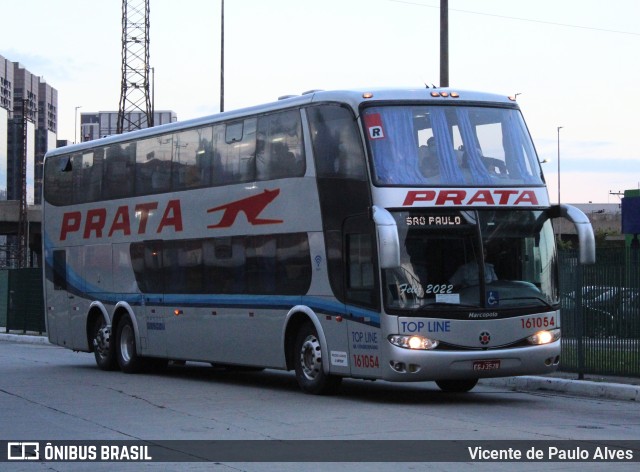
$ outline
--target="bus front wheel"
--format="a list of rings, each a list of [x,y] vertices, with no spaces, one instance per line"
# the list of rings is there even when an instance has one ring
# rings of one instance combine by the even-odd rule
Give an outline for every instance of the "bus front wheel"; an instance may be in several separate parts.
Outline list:
[[[334,393],[339,385],[342,379],[341,377],[330,375],[324,372],[322,364],[322,357],[327,353],[323,353],[316,329],[311,322],[303,324],[297,334],[295,345],[294,358],[294,363],[297,381],[301,389],[305,392],[318,395]]]
[[[478,382],[478,379],[451,379],[447,380],[437,380],[436,383],[441,390],[445,392],[456,393],[462,393],[467,392],[471,390],[475,387]]]
[[[135,333],[132,321],[127,314],[118,324],[116,334],[115,344],[117,361],[122,372],[129,373],[135,373],[141,371],[144,366],[144,359],[136,353],[136,348]]]

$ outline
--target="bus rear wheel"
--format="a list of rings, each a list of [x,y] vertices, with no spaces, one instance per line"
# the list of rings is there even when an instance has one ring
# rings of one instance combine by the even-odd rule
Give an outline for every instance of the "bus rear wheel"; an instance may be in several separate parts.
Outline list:
[[[467,392],[471,390],[475,387],[478,382],[478,379],[450,379],[446,380],[437,380],[436,383],[441,390],[445,392],[454,393],[462,393]]]
[[[295,345],[294,358],[294,363],[297,381],[300,387],[304,392],[318,395],[334,393],[337,389],[341,382],[342,378],[337,376],[331,375],[324,372],[322,362],[323,353],[316,329],[311,322],[303,324],[297,334]]]
[[[144,361],[145,359],[138,355],[137,352],[134,327],[130,317],[127,314],[117,325],[115,344],[117,361],[123,373],[134,373],[139,372],[143,369],[145,365]]]
[[[96,363],[101,370],[110,371],[117,369],[117,364],[114,347],[112,342],[111,331],[103,317],[99,316],[93,324],[91,331],[91,341],[93,348],[94,355]]]

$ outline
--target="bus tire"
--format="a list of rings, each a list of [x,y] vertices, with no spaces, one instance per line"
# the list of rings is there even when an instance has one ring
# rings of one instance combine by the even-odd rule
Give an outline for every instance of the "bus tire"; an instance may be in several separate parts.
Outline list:
[[[478,379],[449,379],[445,380],[437,380],[436,383],[441,390],[445,392],[452,393],[463,393],[467,392],[471,390],[475,387],[478,382]]]
[[[115,348],[118,365],[123,373],[136,373],[142,371],[145,366],[145,359],[137,354],[134,328],[130,317],[126,314],[120,321],[117,326]]]
[[[338,376],[331,375],[324,372],[322,364],[322,358],[326,353],[322,352],[321,346],[316,329],[311,322],[307,322],[302,325],[297,333],[294,350],[294,363],[297,382],[302,390],[307,393],[321,395],[335,393],[341,382],[342,378]]]
[[[115,370],[118,366],[115,354],[114,344],[112,343],[111,328],[107,326],[105,319],[100,315],[93,323],[90,333],[91,342],[96,363],[101,370],[110,371]]]

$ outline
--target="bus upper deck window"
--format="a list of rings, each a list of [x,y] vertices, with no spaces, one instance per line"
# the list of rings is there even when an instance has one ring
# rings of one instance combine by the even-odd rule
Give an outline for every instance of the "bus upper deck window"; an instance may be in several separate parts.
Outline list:
[[[225,143],[230,144],[236,142],[242,141],[243,133],[243,122],[239,122],[227,125],[226,129],[225,138]]]

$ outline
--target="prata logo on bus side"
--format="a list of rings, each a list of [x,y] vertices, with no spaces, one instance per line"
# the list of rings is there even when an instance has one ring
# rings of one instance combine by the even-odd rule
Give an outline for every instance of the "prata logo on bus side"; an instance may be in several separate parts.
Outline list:
[[[107,208],[93,208],[84,212],[78,211],[64,212],[62,220],[60,234],[60,241],[66,240],[68,236],[81,232],[83,239],[110,237],[120,235],[129,236],[134,232],[139,235],[147,234],[148,224],[152,214],[160,209],[158,200],[136,204],[132,207],[126,204],[118,207],[112,217],[108,213]],[[168,229],[178,232],[183,231],[183,220],[180,200],[174,199],[168,201],[162,211],[162,216],[156,226],[148,229],[159,234]]]
[[[227,228],[232,226],[240,212],[244,213],[248,222],[252,225],[279,224],[284,220],[257,218],[264,210],[280,193],[280,189],[270,190],[265,189],[262,193],[249,197],[224,204],[207,210],[207,213],[211,213],[223,211],[222,216],[218,224],[212,225],[208,225],[207,228]]]
[[[403,203],[404,206],[413,206],[414,204],[427,203],[434,204],[437,206],[485,205],[483,206],[506,205],[528,205],[535,206],[539,205],[538,198],[534,190],[508,189],[482,189],[478,190],[452,189],[444,189],[440,190],[412,190],[408,191]]]
[[[167,202],[164,208],[160,208],[160,202],[156,201],[139,203],[134,206],[122,205],[117,208],[112,217],[108,213],[107,208],[94,208],[84,211],[71,211],[63,214],[60,232],[60,241],[65,241],[69,236],[80,233],[83,239],[110,237],[120,235],[129,236],[133,233],[140,235],[145,235],[149,232],[160,234],[167,230],[171,230],[177,233],[183,231],[183,221],[181,199],[172,199]],[[265,189],[262,193],[249,197],[227,203],[207,210],[207,214],[222,211],[222,217],[218,223],[206,227],[211,228],[227,228],[234,224],[239,213],[243,211],[249,224],[254,225],[279,224],[284,220],[258,218],[267,206],[277,198],[280,193],[280,189],[270,190]],[[152,215],[160,210],[161,216],[157,224],[149,225]]]

